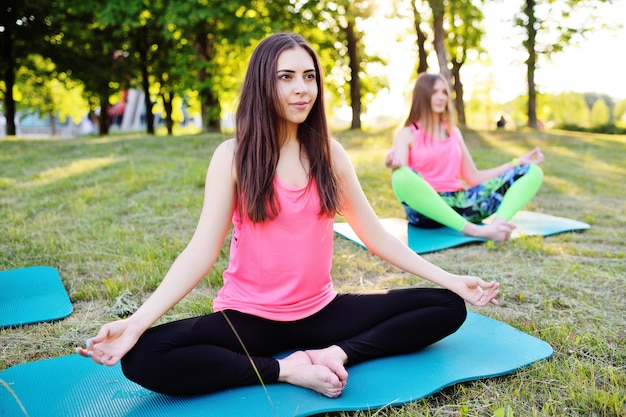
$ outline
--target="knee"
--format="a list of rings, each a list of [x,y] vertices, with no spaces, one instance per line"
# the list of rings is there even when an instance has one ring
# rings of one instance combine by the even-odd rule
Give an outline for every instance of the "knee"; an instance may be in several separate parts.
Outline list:
[[[158,366],[159,360],[151,354],[151,350],[147,349],[142,349],[142,347],[137,345],[132,349],[121,359],[120,363],[122,372],[126,378],[150,390],[157,392],[165,393],[164,388],[158,383],[163,379],[158,376],[160,366]]]
[[[141,355],[136,355],[132,349],[131,351],[124,356],[121,360],[120,363],[122,371],[126,378],[140,385],[144,386],[143,380],[145,373],[146,365],[141,359]],[[141,372],[143,368],[144,372]]]
[[[392,187],[397,197],[400,201],[404,201],[403,200],[402,194],[404,190],[415,190],[416,186],[419,186],[420,183],[425,183],[421,176],[410,168],[406,166],[404,166],[394,170],[391,177],[391,181]]]
[[[543,180],[544,174],[543,170],[536,164],[531,164],[530,166],[527,174],[529,174],[534,177],[540,182]]]
[[[449,291],[449,300],[448,304],[450,313],[449,315],[450,319],[450,325],[456,330],[463,324],[467,317],[467,310],[465,300],[454,292]]]

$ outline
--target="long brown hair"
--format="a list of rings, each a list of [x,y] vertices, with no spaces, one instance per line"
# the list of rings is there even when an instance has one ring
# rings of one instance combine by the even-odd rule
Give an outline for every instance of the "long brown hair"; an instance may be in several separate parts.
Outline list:
[[[300,145],[308,158],[310,167],[309,176],[317,182],[321,207],[319,215],[334,216],[339,208],[339,191],[338,180],[332,168],[331,151],[331,138],[325,112],[323,83],[318,56],[308,43],[299,35],[292,33],[276,33],[262,40],[255,49],[250,60],[243,84],[237,109],[235,122],[237,146],[235,154],[235,164],[237,175],[237,190],[239,210],[244,211],[253,222],[261,222],[275,217],[280,209],[274,190],[274,180],[280,152],[281,126],[280,110],[278,104],[278,90],[276,86],[277,57],[286,49],[303,48],[311,57],[315,66],[318,96],[306,120],[298,126],[298,137]]]
[[[420,121],[424,123],[422,127],[427,133],[432,134],[435,124],[435,116],[432,111],[431,100],[434,90],[434,86],[437,80],[442,81],[446,89],[448,97],[448,101],[445,110],[441,116],[441,120],[447,123],[449,131],[453,129],[456,125],[454,107],[453,109],[450,90],[447,81],[441,74],[421,73],[417,78],[413,92],[410,112],[405,122],[405,126],[409,126],[413,122]]]

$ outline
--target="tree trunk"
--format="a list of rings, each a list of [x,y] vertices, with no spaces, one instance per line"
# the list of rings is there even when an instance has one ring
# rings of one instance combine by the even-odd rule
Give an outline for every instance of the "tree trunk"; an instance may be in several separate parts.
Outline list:
[[[16,108],[13,93],[13,89],[15,82],[15,59],[13,53],[13,44],[11,36],[11,33],[6,33],[4,37],[5,41],[2,47],[1,56],[3,60],[6,60],[3,66],[5,70],[3,79],[5,83],[5,96],[4,100],[5,106],[6,128],[6,136],[16,136],[16,126],[15,122]],[[10,31],[10,26],[4,29]]]
[[[101,107],[100,113],[98,117],[98,130],[99,136],[104,136],[108,135],[110,122],[108,112],[108,94],[102,94],[102,92],[99,96],[100,104],[100,109]]]
[[[53,111],[52,110],[49,114],[50,134],[51,137],[56,137],[57,133],[56,124],[56,119],[55,115]]]
[[[166,122],[167,132],[170,137],[173,133],[173,122],[172,118],[174,93],[163,93],[161,96],[166,115]]]
[[[459,125],[466,126],[466,120],[464,106],[464,102],[463,98],[464,94],[463,85],[461,81],[460,74],[460,70],[462,66],[462,63],[456,61],[452,61],[452,74],[454,82],[453,86],[454,88],[454,98],[455,106],[457,113],[457,120]]]
[[[144,94],[145,121],[147,134],[151,135],[155,135],[154,123],[153,104],[150,97],[149,71],[148,66],[149,61],[148,54],[147,28],[144,26],[141,30],[141,39],[140,41],[141,45],[139,49],[141,73],[142,75],[142,86]]]
[[[201,26],[196,37],[195,49],[197,58],[202,62],[201,67],[198,72],[198,78],[200,87],[199,92],[201,104],[202,132],[219,131],[220,129],[221,108],[219,100],[212,90],[209,80],[212,75],[208,69],[208,67],[213,60],[215,47],[213,38],[205,24]]]
[[[528,22],[526,26],[528,37],[525,44],[528,54],[528,58],[526,62],[527,66],[528,100],[528,105],[527,109],[528,113],[528,127],[535,129],[539,128],[536,113],[536,89],[534,76],[535,72],[537,59],[536,42],[537,30],[535,26],[536,22],[535,10],[536,2],[535,0],[526,0],[524,12],[528,18]]]
[[[437,55],[440,72],[448,82],[450,88],[452,88],[451,73],[448,66],[449,64],[445,47],[445,39],[446,35],[444,27],[444,17],[445,9],[443,0],[428,0],[433,13],[434,47]]]
[[[418,59],[417,74],[425,73],[428,69],[427,56],[425,45],[427,39],[425,33],[421,30],[420,26],[422,22],[421,19],[421,15],[417,9],[415,0],[412,0],[411,3],[413,11],[414,19],[414,26],[416,31],[417,37],[418,55]]]
[[[345,30],[346,32],[347,44],[349,60],[349,65],[351,73],[350,83],[350,97],[352,112],[351,130],[361,130],[361,90],[359,70],[360,66],[358,48],[358,43],[353,20],[349,20]]]
[[[146,63],[142,63],[141,71],[142,73],[142,86],[144,93],[145,118],[147,134],[151,135],[155,135],[154,123],[153,104],[150,97],[149,84],[149,77],[147,65]]]

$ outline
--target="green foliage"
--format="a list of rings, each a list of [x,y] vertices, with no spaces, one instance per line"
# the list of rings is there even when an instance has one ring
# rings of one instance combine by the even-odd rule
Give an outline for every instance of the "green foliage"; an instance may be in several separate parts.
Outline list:
[[[39,55],[30,55],[24,65],[20,67],[16,75],[16,84],[14,94],[18,109],[26,113],[36,112],[43,116],[48,115],[58,117],[61,122],[65,122],[70,117],[75,123],[79,123],[89,110],[89,106],[83,95],[83,84],[76,80],[69,77],[67,73],[56,71],[56,65],[48,58],[44,58]]]
[[[613,124],[606,124],[597,126],[589,127],[583,127],[578,125],[570,124],[565,124],[557,126],[557,127],[564,130],[584,132],[594,133],[623,135],[626,134],[626,127],[620,127]]]
[[[588,124],[589,118],[589,110],[586,104],[584,97],[581,93],[571,92],[565,92],[547,98],[550,108],[547,120],[558,126],[563,125],[579,125],[584,126]]]
[[[594,102],[591,112],[590,119],[591,126],[599,126],[606,125],[610,123],[611,119],[610,109],[604,99],[600,98]]]
[[[616,124],[623,124],[625,128],[626,126],[626,99],[624,99],[616,103],[613,112],[614,119],[616,122]]]

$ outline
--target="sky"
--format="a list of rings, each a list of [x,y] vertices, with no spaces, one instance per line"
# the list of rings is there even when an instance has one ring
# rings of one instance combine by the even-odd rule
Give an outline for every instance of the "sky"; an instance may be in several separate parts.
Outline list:
[[[564,51],[553,56],[550,61],[541,61],[535,76],[537,88],[542,92],[555,93],[570,91],[581,92],[594,92],[607,94],[617,100],[626,99],[626,81],[623,75],[626,71],[626,27],[611,31],[597,31],[589,34],[587,39],[568,47]],[[509,19],[516,9],[518,2],[504,1],[488,1],[483,8],[485,33],[483,44],[488,56],[480,62],[466,63],[461,72],[466,96],[470,96],[475,89],[484,88],[485,84],[490,85],[492,100],[503,103],[527,92],[525,56],[517,30]],[[365,29],[366,36],[365,43],[371,52],[379,53],[389,64],[383,71],[389,79],[390,91],[381,93],[375,103],[370,106],[370,113],[397,115],[398,111],[405,112],[405,100],[410,90],[415,63],[415,38],[412,31],[410,19],[391,19],[383,17],[381,12],[378,17],[367,22]],[[597,7],[596,13],[605,25],[616,28],[623,24],[626,13],[626,0],[614,0],[614,4]],[[438,67],[435,54],[429,55],[429,68],[436,71]]]

